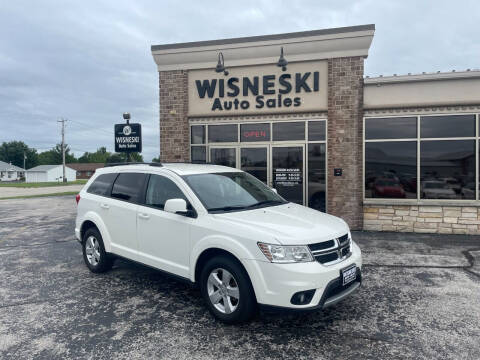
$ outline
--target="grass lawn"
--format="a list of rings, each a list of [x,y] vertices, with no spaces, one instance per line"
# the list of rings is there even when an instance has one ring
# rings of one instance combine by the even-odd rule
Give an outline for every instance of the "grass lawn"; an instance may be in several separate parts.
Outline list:
[[[75,185],[79,185],[84,184],[88,181],[85,179],[80,179],[75,181],[63,183],[64,182],[44,182],[36,183],[14,182],[15,183],[7,182],[0,182],[0,187],[7,187],[28,188],[32,188],[47,187],[58,186]]]
[[[2,200],[17,199],[21,199],[36,198],[41,197],[58,196],[75,195],[79,192],[58,192],[60,193],[42,194],[32,195],[16,196],[0,198],[0,202]]]

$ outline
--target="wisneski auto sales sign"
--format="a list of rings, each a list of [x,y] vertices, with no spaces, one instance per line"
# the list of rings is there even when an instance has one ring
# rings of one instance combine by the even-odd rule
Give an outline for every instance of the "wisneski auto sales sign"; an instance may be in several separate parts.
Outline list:
[[[285,72],[274,64],[266,65],[228,68],[229,74],[217,73],[212,69],[204,70],[194,70],[189,72],[189,116],[220,115],[233,115],[259,113],[302,112],[327,110],[327,61],[313,61],[311,62],[289,63]]]
[[[127,124],[115,124],[114,128],[115,144],[115,152],[142,152],[142,147],[141,124],[137,123],[133,123]]]

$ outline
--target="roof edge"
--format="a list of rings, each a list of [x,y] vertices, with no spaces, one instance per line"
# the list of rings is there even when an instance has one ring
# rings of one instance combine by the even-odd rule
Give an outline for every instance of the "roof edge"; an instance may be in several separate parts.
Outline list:
[[[188,48],[205,46],[222,45],[243,43],[250,42],[266,41],[288,39],[312,36],[327,35],[338,34],[359,31],[375,30],[375,24],[367,24],[365,25],[358,25],[354,26],[333,28],[305,31],[286,33],[267,35],[262,35],[246,37],[230,38],[214,40],[197,41],[193,42],[176,43],[160,45],[151,45],[151,51]]]

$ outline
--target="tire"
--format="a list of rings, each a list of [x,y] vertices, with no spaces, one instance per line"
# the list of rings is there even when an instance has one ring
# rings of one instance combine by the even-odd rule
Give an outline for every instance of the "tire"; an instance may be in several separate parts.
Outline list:
[[[223,322],[231,324],[245,322],[251,319],[255,313],[257,306],[254,292],[247,273],[238,261],[232,257],[223,255],[214,257],[207,261],[201,272],[200,281],[200,289],[205,302],[210,312],[218,319]]]
[[[111,269],[113,265],[114,258],[107,253],[106,253],[101,235],[97,228],[91,227],[85,231],[82,241],[82,246],[83,256],[85,263],[90,270],[94,273],[102,273],[107,271]]]

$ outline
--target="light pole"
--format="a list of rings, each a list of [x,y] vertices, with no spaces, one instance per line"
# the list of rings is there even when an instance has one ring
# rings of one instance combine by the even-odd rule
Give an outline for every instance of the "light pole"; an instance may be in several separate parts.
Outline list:
[[[129,125],[130,118],[130,116],[131,118],[130,113],[127,112],[123,113],[123,118],[126,122],[127,125]],[[130,153],[131,152],[127,151],[126,161],[127,163],[130,162]]]

